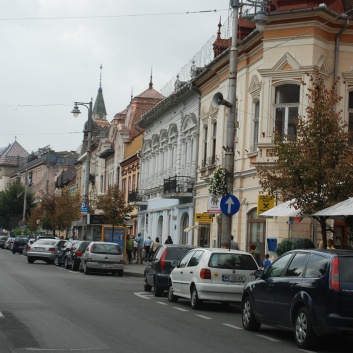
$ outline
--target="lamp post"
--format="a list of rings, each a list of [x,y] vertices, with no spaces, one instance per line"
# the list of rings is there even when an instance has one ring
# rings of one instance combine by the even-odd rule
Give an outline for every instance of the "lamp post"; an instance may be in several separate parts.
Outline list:
[[[83,197],[83,201],[87,209],[87,215],[89,212],[89,190],[90,174],[91,152],[92,128],[92,97],[90,103],[75,102],[74,107],[71,113],[76,117],[81,113],[78,107],[79,105],[84,106],[88,109],[88,114],[87,129],[84,131],[88,134],[87,138],[86,157],[86,166],[84,184]],[[83,240],[87,240],[87,218],[83,225]]]
[[[222,94],[218,93],[214,96],[213,101],[216,106],[225,105],[228,109],[226,124],[226,134],[225,147],[222,148],[225,150],[224,166],[226,173],[227,188],[229,193],[233,193],[234,173],[234,163],[235,141],[236,130],[238,126],[238,122],[236,120],[236,99],[237,77],[237,68],[238,54],[237,41],[239,8],[244,4],[237,0],[230,0],[230,5],[233,9],[232,16],[232,38],[229,57],[229,72],[228,95],[228,100],[224,100]],[[222,214],[222,224],[221,247],[224,248],[230,248],[232,215]],[[268,21],[266,13],[261,11],[253,18],[256,24],[256,28],[260,31],[263,31],[264,26]],[[256,1],[248,0],[250,6],[255,6],[259,3]]]

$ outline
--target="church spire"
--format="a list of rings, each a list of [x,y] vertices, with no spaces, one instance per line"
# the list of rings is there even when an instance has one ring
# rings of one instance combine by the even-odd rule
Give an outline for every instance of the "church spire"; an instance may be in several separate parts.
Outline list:
[[[93,110],[93,116],[95,120],[100,119],[106,119],[107,114],[106,110],[103,96],[102,83],[102,65],[101,63],[100,70],[100,80],[98,92],[94,105]]]
[[[149,89],[152,89],[153,88],[152,75],[152,66],[151,68],[151,74],[150,78]]]

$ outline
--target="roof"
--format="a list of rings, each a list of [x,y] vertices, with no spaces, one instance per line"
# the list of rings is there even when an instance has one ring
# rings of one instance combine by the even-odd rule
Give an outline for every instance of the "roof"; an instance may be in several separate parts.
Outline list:
[[[100,86],[98,90],[97,96],[95,102],[93,109],[93,113],[96,114],[103,114],[104,118],[107,115],[105,105],[102,91],[102,87]]]
[[[4,147],[0,148],[0,165],[9,166],[15,166],[15,167],[25,163],[29,154],[16,140],[14,143],[10,144],[6,147]]]

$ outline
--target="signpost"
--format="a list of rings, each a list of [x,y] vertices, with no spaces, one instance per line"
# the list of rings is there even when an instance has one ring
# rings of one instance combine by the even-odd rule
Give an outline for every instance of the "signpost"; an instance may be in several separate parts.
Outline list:
[[[206,213],[195,213],[195,222],[210,223],[212,223],[212,218],[210,214]]]
[[[86,215],[88,212],[88,210],[86,202],[82,202],[81,209],[81,214]]]
[[[221,200],[221,201],[220,205],[222,213],[226,215],[231,216],[235,214],[239,211],[240,207],[240,202],[238,198],[231,194],[226,194]]]
[[[272,196],[264,195],[258,195],[258,202],[257,213],[260,214],[273,208],[274,206],[274,199]]]

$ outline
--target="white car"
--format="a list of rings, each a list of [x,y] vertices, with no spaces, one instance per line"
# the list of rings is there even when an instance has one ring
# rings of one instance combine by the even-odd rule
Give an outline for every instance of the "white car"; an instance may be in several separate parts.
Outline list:
[[[252,255],[246,252],[235,250],[208,248],[197,248],[192,250],[180,261],[173,261],[172,265],[176,266],[171,273],[169,278],[168,299],[171,303],[177,301],[179,297],[191,300],[191,306],[194,310],[200,308],[202,301],[218,301],[223,303],[236,302],[241,302],[243,290],[247,283],[255,279],[253,272],[259,268]]]

